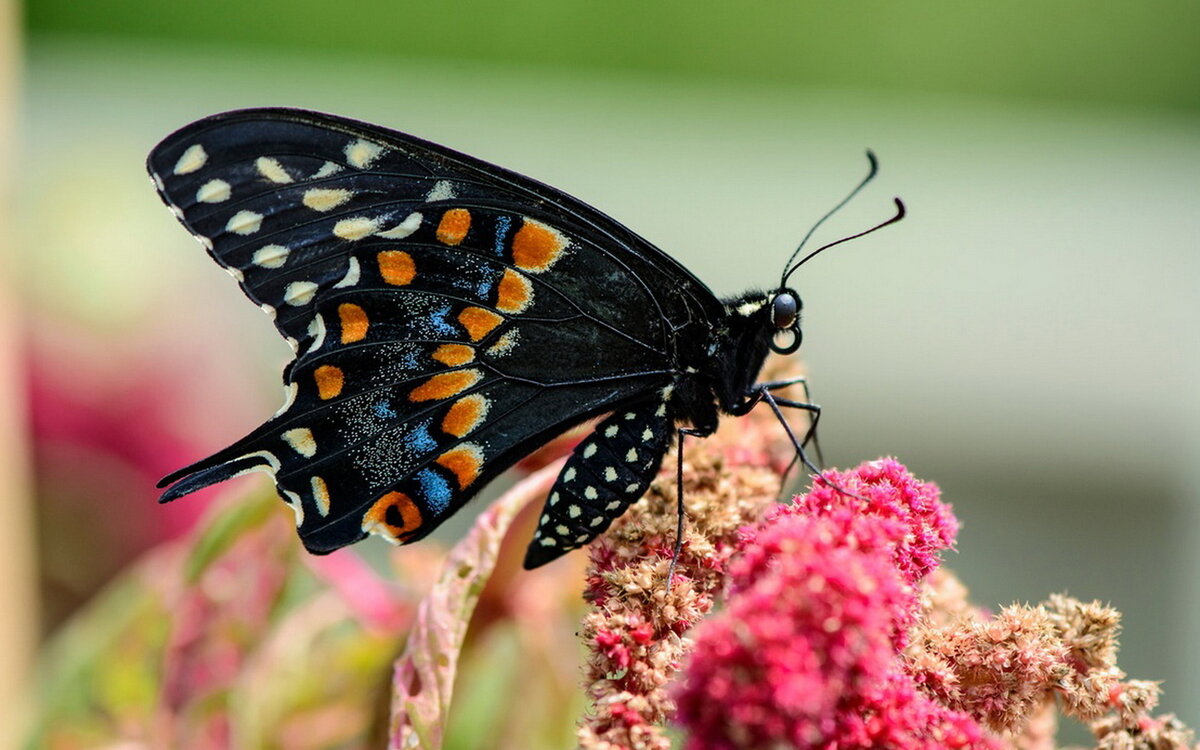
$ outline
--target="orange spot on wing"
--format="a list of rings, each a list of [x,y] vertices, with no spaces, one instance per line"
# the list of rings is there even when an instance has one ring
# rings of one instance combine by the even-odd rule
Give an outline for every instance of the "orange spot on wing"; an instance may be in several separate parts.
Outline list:
[[[393,491],[381,496],[364,515],[362,525],[363,531],[379,533],[399,542],[404,536],[408,536],[420,529],[423,521],[420,509],[406,494]]]
[[[457,478],[460,490],[467,487],[478,477],[482,463],[482,455],[478,446],[468,443],[448,451],[437,458],[437,463],[451,471]]]
[[[486,415],[489,405],[487,400],[483,395],[473,394],[464,397],[455,402],[448,411],[441,423],[442,430],[448,434],[458,437],[463,437],[476,427]]]
[[[469,369],[435,375],[411,391],[408,397],[410,401],[416,402],[449,398],[472,386],[482,379],[482,374],[479,370]]]
[[[322,365],[314,370],[314,377],[318,390],[319,397],[323,400],[331,399],[341,394],[344,384],[344,374],[340,368],[329,365]]]
[[[415,264],[410,254],[403,251],[383,251],[377,254],[377,259],[381,276],[386,283],[401,286],[410,284],[415,277],[416,273]]]
[[[552,227],[526,217],[522,226],[512,239],[512,254],[515,265],[523,270],[539,272],[549,269],[559,258],[568,243],[566,237]]]
[[[470,362],[474,359],[475,353],[473,348],[469,346],[460,344],[445,344],[438,347],[432,354],[432,358],[441,363],[451,367],[461,365]]]
[[[478,341],[487,335],[503,321],[502,317],[495,313],[480,307],[469,307],[464,309],[459,313],[458,320],[464,327],[473,341]]]
[[[338,308],[338,312],[341,323],[341,343],[347,344],[363,340],[367,334],[369,323],[368,317],[362,307],[352,303],[341,303]]]
[[[511,313],[519,313],[529,305],[532,299],[532,286],[529,280],[523,275],[511,269],[507,269],[498,285],[498,294],[496,306],[501,311]]]
[[[460,244],[465,238],[469,230],[471,222],[471,216],[468,210],[460,208],[447,210],[443,215],[436,231],[436,236],[439,241],[445,244],[454,246]]]

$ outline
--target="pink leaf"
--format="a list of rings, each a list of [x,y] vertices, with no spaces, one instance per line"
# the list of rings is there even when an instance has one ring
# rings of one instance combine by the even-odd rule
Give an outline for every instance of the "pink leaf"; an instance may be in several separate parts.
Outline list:
[[[494,569],[501,542],[517,513],[531,502],[543,500],[562,465],[557,462],[523,480],[497,500],[477,518],[472,529],[450,552],[440,578],[419,605],[414,625],[395,667],[390,728],[390,749],[427,748],[435,750],[442,745],[459,656],[471,616],[483,589]]]

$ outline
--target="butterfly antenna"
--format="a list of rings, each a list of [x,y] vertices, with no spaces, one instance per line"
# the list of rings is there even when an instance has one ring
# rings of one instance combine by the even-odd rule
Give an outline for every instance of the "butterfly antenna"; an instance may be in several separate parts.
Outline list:
[[[808,254],[788,270],[784,275],[781,287],[785,285],[788,277],[804,263],[824,250],[851,240],[859,238],[900,221],[906,216],[906,207],[900,198],[893,198],[897,211],[893,217],[864,231],[840,239],[822,246]]]
[[[792,275],[792,271],[797,269],[787,270],[788,266],[792,265],[792,260],[796,259],[800,251],[804,250],[804,246],[815,232],[831,216],[835,214],[855,196],[873,179],[880,169],[880,160],[875,159],[875,151],[866,148],[866,161],[870,162],[870,167],[866,172],[866,176],[861,180],[858,183],[850,193],[824,215],[809,229],[809,233],[804,235],[804,239],[800,241],[800,245],[784,265],[784,279],[783,277],[778,286],[783,287],[787,282],[787,277]],[[808,257],[796,264],[797,268],[802,263],[817,253],[813,253]]]

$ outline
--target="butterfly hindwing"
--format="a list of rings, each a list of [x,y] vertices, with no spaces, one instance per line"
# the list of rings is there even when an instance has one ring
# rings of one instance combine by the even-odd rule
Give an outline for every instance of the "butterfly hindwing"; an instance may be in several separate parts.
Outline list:
[[[604,215],[544,185],[412,137],[339,118],[290,110],[252,110],[203,119],[169,137],[152,152],[148,166],[165,201],[287,338],[297,354],[284,373],[290,400],[276,416],[236,444],[167,478],[165,501],[251,469],[268,470],[297,514],[301,537],[311,551],[328,552],[373,532],[401,543],[426,535],[490,479],[536,446],[585,418],[641,401],[672,382],[672,334],[683,325],[717,315],[715,297],[682,267]]]

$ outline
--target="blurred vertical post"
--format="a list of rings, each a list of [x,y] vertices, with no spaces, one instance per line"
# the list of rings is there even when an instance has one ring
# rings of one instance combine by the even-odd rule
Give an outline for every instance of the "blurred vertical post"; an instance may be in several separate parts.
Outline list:
[[[35,649],[37,608],[33,574],[34,551],[32,513],[27,472],[26,428],[21,350],[18,319],[21,314],[19,264],[15,242],[13,200],[15,196],[17,102],[20,59],[19,4],[14,0],[0,0],[0,519],[0,641],[0,723],[0,747],[15,746],[24,721],[18,719],[31,694],[31,664]]]

